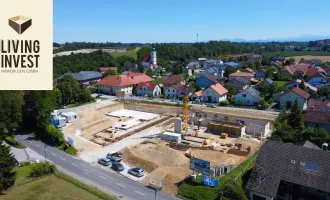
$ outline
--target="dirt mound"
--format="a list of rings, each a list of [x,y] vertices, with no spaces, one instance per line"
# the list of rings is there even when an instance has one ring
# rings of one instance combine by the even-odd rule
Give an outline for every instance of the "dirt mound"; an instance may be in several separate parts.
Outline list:
[[[155,170],[158,166],[158,165],[150,161],[142,159],[143,158],[138,157],[132,153],[130,149],[126,148],[124,151],[123,156],[123,160],[125,163],[129,163],[133,165],[134,166],[139,167],[145,170],[145,171],[150,173],[151,172]]]
[[[144,160],[147,160],[156,164],[160,166],[176,167],[185,166],[189,164],[189,160],[184,154],[173,149],[167,146],[161,141],[157,141],[157,143],[150,142],[146,144],[138,145],[137,145],[130,149],[134,155]]]

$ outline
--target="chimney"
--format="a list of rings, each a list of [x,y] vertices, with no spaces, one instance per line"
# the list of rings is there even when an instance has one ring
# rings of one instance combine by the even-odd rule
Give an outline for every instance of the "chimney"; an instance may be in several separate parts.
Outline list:
[[[327,151],[328,149],[328,143],[323,143],[322,146],[322,150]]]

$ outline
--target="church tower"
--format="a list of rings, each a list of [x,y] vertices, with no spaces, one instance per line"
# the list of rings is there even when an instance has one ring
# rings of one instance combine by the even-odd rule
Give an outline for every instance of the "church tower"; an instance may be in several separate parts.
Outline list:
[[[156,54],[156,50],[154,46],[155,45],[152,45],[151,60],[151,64],[156,65],[157,65]]]

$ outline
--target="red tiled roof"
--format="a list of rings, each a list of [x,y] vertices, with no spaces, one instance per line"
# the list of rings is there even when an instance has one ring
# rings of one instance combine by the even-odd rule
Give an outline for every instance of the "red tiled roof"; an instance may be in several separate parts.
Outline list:
[[[142,62],[150,62],[151,56],[152,55],[147,55],[142,58]]]
[[[323,74],[323,70],[319,68],[315,67],[311,67],[313,68],[309,68],[306,73],[305,76],[312,77],[319,75],[321,75],[322,72]]]
[[[310,122],[322,124],[330,124],[330,112],[314,112],[308,111],[304,113],[304,121],[306,122]]]
[[[307,64],[301,63],[303,64],[299,64],[287,66],[280,70],[283,71],[288,71],[291,75],[295,75],[293,74],[297,71],[302,71],[305,75],[306,73],[311,66]]]
[[[170,75],[166,77],[165,77],[163,81],[163,83],[168,84],[172,84],[179,83],[183,81],[183,77],[179,75]]]
[[[325,100],[323,101],[324,100],[314,99],[309,99],[307,107],[307,111],[317,111],[321,112],[323,110],[324,112],[328,112],[328,110],[330,107],[330,101]]]
[[[202,91],[198,91],[194,93],[195,95],[199,97],[202,96]]]
[[[247,72],[253,73],[254,71],[254,70],[250,68],[246,68],[242,70],[244,70],[249,71]]]
[[[117,67],[101,67],[99,68],[100,72],[104,72],[109,70],[113,71],[117,71]]]
[[[209,86],[216,92],[220,95],[222,95],[228,93],[228,90],[225,88],[219,83]]]
[[[153,91],[157,85],[157,83],[153,82],[150,82],[146,83],[139,83],[137,87],[137,90],[141,90],[141,89],[143,86],[144,84],[148,89],[149,91]]]
[[[237,77],[235,76],[240,77],[245,76],[249,77],[253,77],[253,75],[249,73],[243,72],[236,72],[228,75],[230,76]]]
[[[297,87],[298,88],[295,88],[286,92],[285,92],[282,94],[281,95],[282,97],[285,93],[286,94],[290,92],[293,92],[297,94],[305,99],[308,99],[310,95],[310,94],[301,89]]]
[[[109,76],[103,79],[99,82],[97,83],[100,85],[119,86],[124,86],[133,85],[141,83],[149,82],[153,81],[153,79],[146,75],[142,73],[129,73],[125,75],[111,76]]]
[[[267,69],[265,68],[261,68],[259,71],[266,73],[267,71]]]

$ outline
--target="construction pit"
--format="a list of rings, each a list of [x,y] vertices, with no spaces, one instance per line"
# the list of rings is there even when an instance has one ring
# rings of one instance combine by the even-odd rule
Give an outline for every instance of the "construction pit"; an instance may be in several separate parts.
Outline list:
[[[148,186],[151,179],[163,182],[162,190],[172,194],[176,194],[179,184],[193,172],[189,167],[190,160],[189,157],[193,156],[210,162],[211,166],[223,166],[230,165],[235,167],[248,158],[255,149],[260,147],[261,142],[257,139],[241,133],[246,130],[243,125],[232,122],[224,122],[214,121],[220,117],[208,114],[211,118],[196,116],[190,116],[189,125],[188,130],[182,133],[182,138],[180,142],[162,140],[160,136],[164,133],[171,133],[175,134],[175,121],[182,113],[182,108],[156,105],[141,105],[132,103],[126,104],[117,102],[113,104],[104,106],[99,108],[92,108],[80,111],[76,110],[80,117],[77,121],[68,124],[62,128],[64,135],[71,138],[78,149],[78,157],[90,163],[96,163],[98,159],[105,157],[107,153],[121,151],[123,151],[123,163],[128,167],[139,167],[145,170],[145,175],[142,179],[136,180]],[[234,134],[227,134],[223,135],[221,131],[233,131]],[[217,126],[226,126],[227,128],[220,128]],[[200,122],[202,117],[204,122]]]

